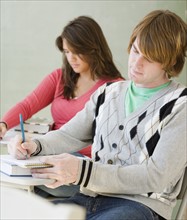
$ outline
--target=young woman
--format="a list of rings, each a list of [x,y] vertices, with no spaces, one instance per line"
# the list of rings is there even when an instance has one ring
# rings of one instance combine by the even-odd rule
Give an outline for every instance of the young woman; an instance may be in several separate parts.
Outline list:
[[[24,121],[26,120],[36,113],[50,104],[51,104],[51,112],[54,122],[53,130],[58,129],[66,123],[72,118],[84,107],[86,102],[90,99],[90,97],[99,87],[107,82],[122,80],[123,78],[113,62],[112,54],[100,26],[92,18],[85,16],[81,16],[69,22],[62,32],[60,36],[57,37],[56,44],[63,56],[63,64],[62,69],[57,69],[47,76],[43,80],[34,91],[30,94],[22,101],[17,104],[7,112],[1,120],[0,127],[0,137],[4,136],[7,130],[19,124],[19,114],[22,113]],[[59,197],[68,197],[80,189],[76,186],[66,187],[68,186],[60,187],[54,191],[43,186],[38,187],[43,190],[42,191],[35,187],[35,191],[42,196],[46,197],[48,194]],[[91,147],[86,147],[75,154],[81,156],[86,156],[91,157]]]
[[[19,124],[19,114],[22,113],[24,121],[26,120],[42,109],[51,104],[51,112],[54,122],[53,130],[58,129],[70,120],[78,111],[82,110],[85,104],[89,99],[92,93],[96,91],[97,88],[109,81],[121,80],[122,76],[114,64],[111,52],[101,29],[99,25],[92,18],[85,16],[80,16],[67,24],[64,28],[60,36],[56,40],[56,44],[63,55],[63,65],[62,69],[57,69],[47,76],[44,79],[33,92],[27,96],[24,100],[18,103],[7,112],[2,118],[0,124],[0,137],[2,138],[9,129]],[[90,146],[80,151],[79,153],[90,157]]]
[[[33,176],[39,178],[50,178],[57,181],[47,187],[55,188],[64,184],[81,185],[81,192],[66,200],[55,202],[70,203],[76,203],[86,208],[87,213],[86,220],[110,219],[137,220],[148,220],[171,219],[172,210],[176,202],[176,198],[180,191],[187,162],[186,153],[187,143],[185,138],[186,131],[187,88],[170,78],[179,75],[184,66],[187,49],[187,25],[179,16],[167,10],[157,10],[148,14],[135,28],[131,36],[129,46],[129,81],[111,83],[101,87],[94,94],[83,110],[76,115],[73,119],[57,131],[50,132],[41,138],[22,143],[20,138],[16,137],[9,145],[9,152],[16,158],[23,159],[26,154],[40,155],[61,154],[47,157],[43,161],[53,165],[53,168],[37,169],[32,170]],[[92,160],[80,159],[66,152],[76,151],[92,143]],[[51,147],[54,147],[52,152]]]

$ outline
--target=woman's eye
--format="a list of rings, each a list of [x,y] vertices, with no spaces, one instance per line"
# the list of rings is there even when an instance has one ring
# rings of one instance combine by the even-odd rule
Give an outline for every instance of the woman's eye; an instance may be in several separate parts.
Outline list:
[[[67,50],[63,50],[65,54],[69,53],[69,51]]]

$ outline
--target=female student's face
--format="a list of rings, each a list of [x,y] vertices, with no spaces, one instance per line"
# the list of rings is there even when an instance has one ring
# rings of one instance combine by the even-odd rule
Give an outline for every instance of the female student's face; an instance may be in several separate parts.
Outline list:
[[[131,80],[139,87],[152,88],[159,86],[169,81],[167,75],[163,69],[161,64],[153,61],[147,60],[141,53],[139,49],[137,39],[136,39],[131,48],[129,57],[128,66],[128,75]]]
[[[80,54],[76,54],[73,52],[71,50],[68,46],[68,44],[66,40],[67,39],[63,39],[63,49],[66,57],[68,61],[68,62],[72,68],[76,73],[85,74],[90,74],[90,67],[88,63],[84,61],[84,58],[83,60]]]

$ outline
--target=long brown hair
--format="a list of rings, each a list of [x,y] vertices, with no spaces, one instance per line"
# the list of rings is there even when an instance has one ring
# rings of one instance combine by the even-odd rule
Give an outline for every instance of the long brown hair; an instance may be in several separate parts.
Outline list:
[[[92,79],[98,78],[101,79],[110,79],[123,78],[114,63],[111,51],[108,45],[100,26],[92,18],[85,16],[81,16],[76,18],[68,23],[64,28],[60,36],[58,36],[56,40],[56,44],[59,49],[63,54],[63,65],[62,69],[63,71],[63,76],[62,81],[64,89],[62,95],[67,99],[74,98],[74,91],[79,75],[78,73],[75,73],[69,64],[66,57],[63,52],[63,39],[66,39],[68,46],[70,46],[74,53],[83,55],[84,60],[90,65],[91,75]]]

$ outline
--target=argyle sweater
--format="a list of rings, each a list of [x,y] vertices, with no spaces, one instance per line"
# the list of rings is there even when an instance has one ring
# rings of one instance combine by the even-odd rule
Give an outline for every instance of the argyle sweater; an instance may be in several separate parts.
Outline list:
[[[65,152],[73,152],[83,148],[93,141],[92,150],[92,160],[81,160],[80,163],[78,177],[75,184],[80,185],[82,193],[92,196],[103,195],[130,199],[143,203],[165,218],[171,219],[172,208],[175,204],[177,195],[180,191],[182,180],[187,162],[186,118],[187,106],[187,88],[174,81],[172,81],[168,87],[162,89],[145,102],[143,106],[127,116],[125,114],[125,97],[129,85],[129,81],[125,81],[105,85],[99,88],[93,95],[82,111],[77,114],[74,118],[59,130],[50,132],[38,140],[41,144],[42,148],[41,154],[57,154]]]

